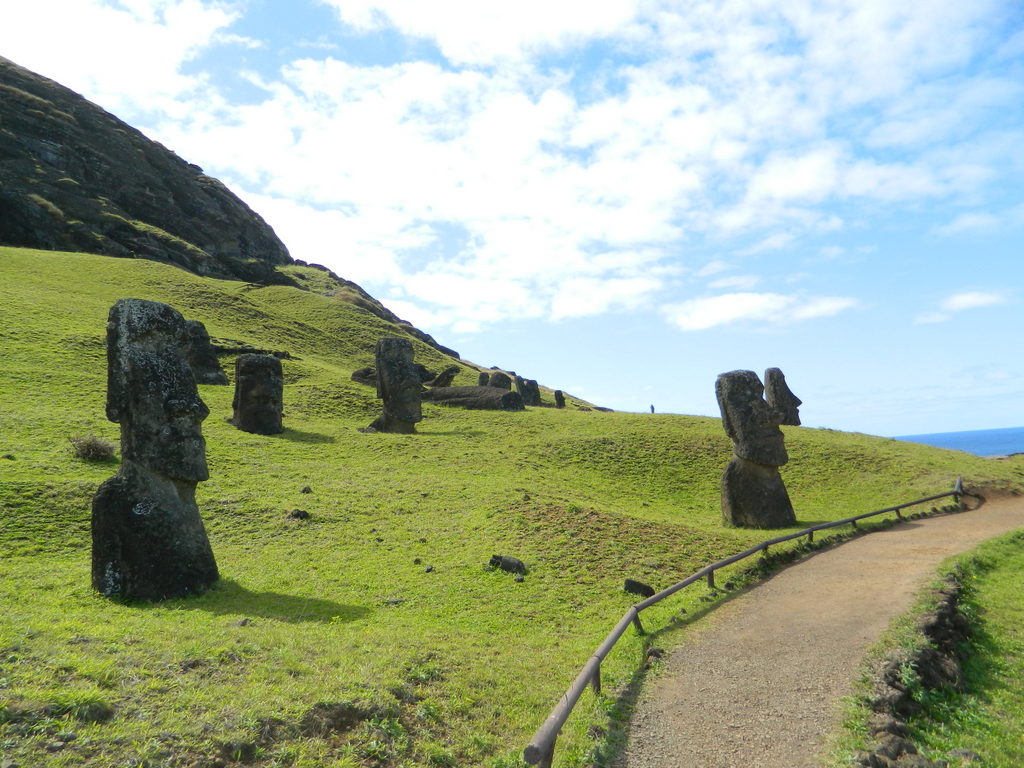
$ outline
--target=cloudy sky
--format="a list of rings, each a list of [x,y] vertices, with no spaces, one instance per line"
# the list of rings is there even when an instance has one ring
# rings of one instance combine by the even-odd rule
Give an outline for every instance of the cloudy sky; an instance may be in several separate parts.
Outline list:
[[[713,379],[724,370],[781,367],[800,398],[805,425],[895,435],[1024,425],[1024,6],[1017,0],[687,0],[430,0],[33,0],[4,8],[0,54],[75,89],[227,183],[275,228],[295,257],[329,266],[476,363],[501,366],[612,408],[717,415]]]

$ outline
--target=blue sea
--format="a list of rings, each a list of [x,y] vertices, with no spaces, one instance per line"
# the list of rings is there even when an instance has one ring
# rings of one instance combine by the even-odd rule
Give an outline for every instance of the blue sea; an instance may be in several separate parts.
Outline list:
[[[960,450],[980,456],[1001,456],[1024,452],[1024,427],[1009,428],[900,436],[894,439],[925,444],[942,448]]]

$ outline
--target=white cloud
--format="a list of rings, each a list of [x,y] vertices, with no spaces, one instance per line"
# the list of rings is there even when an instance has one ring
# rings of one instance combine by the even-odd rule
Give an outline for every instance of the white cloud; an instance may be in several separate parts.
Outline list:
[[[835,315],[842,311],[856,306],[857,302],[853,299],[837,297],[806,298],[797,296],[768,293],[738,292],[696,299],[664,307],[663,311],[669,321],[683,330],[691,331],[704,330],[741,321],[760,321],[772,324],[780,324]]]
[[[685,8],[666,0],[523,2],[507,6],[470,0],[325,0],[351,33],[387,30],[435,43],[448,62],[412,61],[365,67],[318,53],[244,76],[267,94],[262,102],[231,106],[210,72],[184,66],[212,47],[275,47],[231,31],[245,4],[196,0],[131,0],[114,6],[97,0],[38,0],[6,10],[0,46],[13,59],[59,79],[127,117],[144,116],[142,129],[238,188],[280,233],[296,257],[324,264],[440,322],[467,329],[513,317],[569,317],[645,306],[673,274],[709,277],[732,267],[709,257],[709,250],[735,259],[802,246],[801,240],[857,223],[859,205],[890,210],[945,202],[980,210],[990,183],[1012,172],[1020,143],[1012,128],[997,136],[991,117],[1016,111],[1022,88],[1011,79],[971,74],[977,58],[1014,42],[996,22],[998,2],[938,0],[922,8],[879,0],[794,1],[779,5],[760,0],[696,0]],[[780,301],[792,317],[819,317],[850,308],[852,299],[818,299],[752,292],[760,278],[745,264],[709,287],[732,292],[676,305],[680,326],[755,318]],[[982,213],[966,213],[945,227],[946,234],[984,226]],[[336,30],[326,29],[317,46],[337,46]],[[575,59],[601,58],[592,70],[574,66]]]
[[[196,0],[135,0],[120,3],[120,8],[98,0],[35,0],[29,3],[8,4],[4,9],[4,22],[0,27],[0,49],[6,57],[82,93],[123,118],[161,111],[184,118],[186,111],[183,99],[206,100],[202,90],[207,83],[205,76],[181,74],[181,65],[216,42],[236,44],[241,38],[224,35],[223,30],[237,18],[238,12],[225,3]],[[30,29],[41,30],[45,37],[45,46],[34,36],[25,32]]]
[[[760,277],[755,275],[737,275],[719,279],[714,281],[709,284],[709,288],[717,290],[731,289],[745,291],[749,291],[755,287],[760,281]]]
[[[594,3],[589,0],[563,0],[553,3],[542,0],[524,0],[511,4],[465,0],[433,0],[429,3],[404,0],[323,0],[335,9],[342,21],[366,32],[391,26],[407,36],[432,40],[448,59],[458,64],[488,64],[500,59],[517,58],[538,50],[562,48],[592,38],[609,36],[627,31],[636,16],[640,3],[635,0],[622,0],[612,3]]]
[[[927,324],[943,322],[949,320],[953,314],[966,310],[1005,304],[1009,300],[1005,294],[993,292],[973,291],[967,291],[951,295],[940,302],[938,311],[927,312],[915,318],[915,324]]]
[[[972,291],[959,293],[949,297],[941,303],[941,308],[950,312],[995,305],[1005,303],[1006,299],[1003,295],[989,292]]]

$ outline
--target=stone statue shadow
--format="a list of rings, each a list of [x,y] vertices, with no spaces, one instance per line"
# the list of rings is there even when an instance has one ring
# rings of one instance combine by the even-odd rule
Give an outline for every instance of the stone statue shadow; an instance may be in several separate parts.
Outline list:
[[[247,589],[232,579],[221,578],[209,592],[201,596],[183,599],[169,603],[139,603],[135,606],[143,609],[173,606],[177,610],[185,609],[203,611],[217,615],[267,618],[290,623],[345,623],[368,617],[372,611],[364,606],[353,606],[319,598],[303,597],[268,591],[255,592]]]
[[[483,437],[486,433],[481,430],[432,430],[428,428],[419,430],[419,435],[431,437],[435,436],[442,437]]]
[[[282,432],[267,437],[278,439],[283,439],[295,442],[314,444],[321,444],[336,443],[336,438],[332,436],[319,433],[305,431],[294,429],[290,427],[285,427]]]

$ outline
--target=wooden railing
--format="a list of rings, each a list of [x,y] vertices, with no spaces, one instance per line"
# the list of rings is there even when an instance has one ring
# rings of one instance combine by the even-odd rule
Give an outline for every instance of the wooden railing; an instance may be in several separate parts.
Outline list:
[[[586,663],[566,692],[524,750],[524,758],[528,764],[546,768],[551,767],[557,736],[588,684],[599,694],[601,687],[600,664],[631,624],[642,634],[643,629],[639,613],[693,583],[705,578],[709,587],[714,588],[714,572],[758,553],[767,553],[768,547],[806,536],[812,542],[816,532],[846,525],[856,527],[859,520],[893,512],[902,520],[902,509],[952,496],[957,504],[963,492],[962,478],[958,478],[952,491],[919,499],[883,509],[821,524],[763,542],[742,552],[711,564],[676,584],[632,606],[616,625]]]

